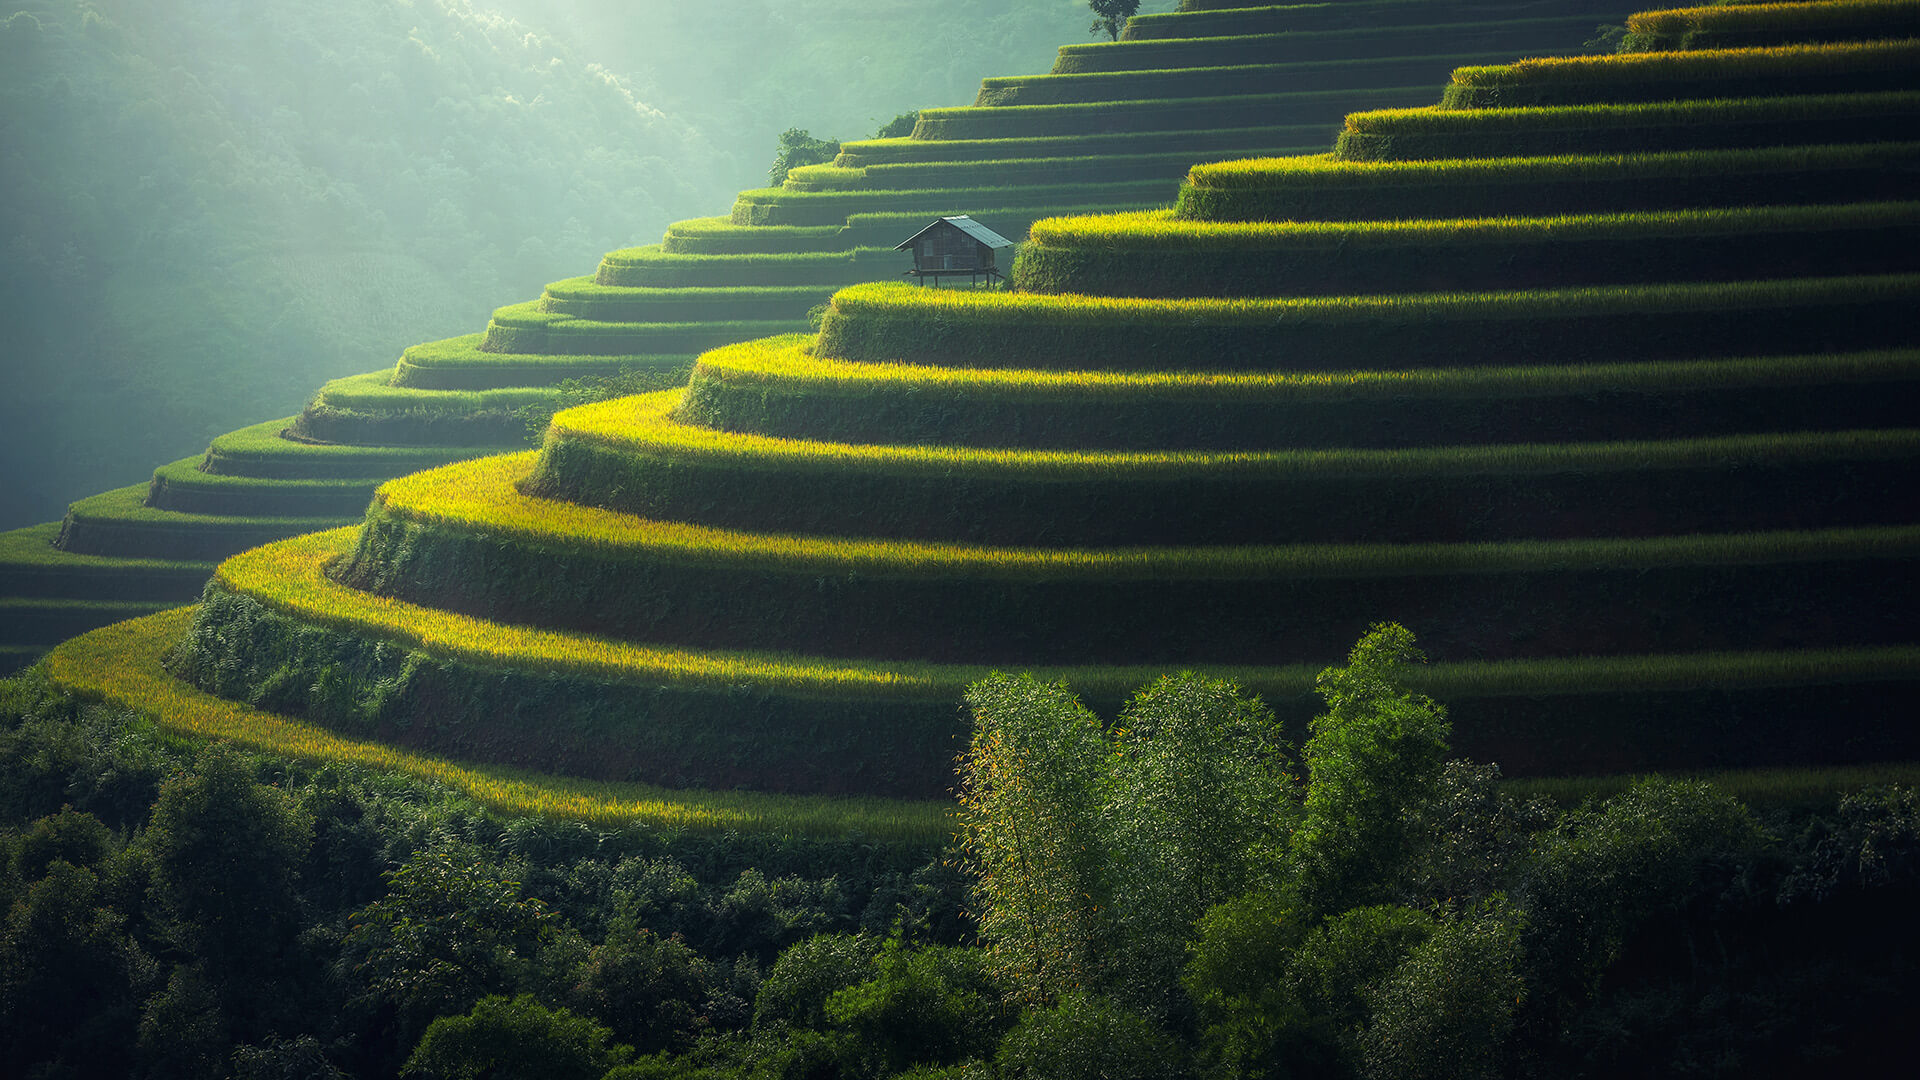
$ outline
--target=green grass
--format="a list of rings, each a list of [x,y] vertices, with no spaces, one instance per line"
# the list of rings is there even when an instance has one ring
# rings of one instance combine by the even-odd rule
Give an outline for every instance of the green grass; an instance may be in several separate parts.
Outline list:
[[[1579,42],[1593,30],[1590,16],[1560,16],[1543,18],[1507,18],[1464,27],[1457,23],[1430,25],[1395,20],[1390,24],[1315,30],[1275,27],[1272,32],[1206,34],[1204,29],[1175,38],[1126,38],[1121,41],[1063,45],[1059,50],[1052,74],[1114,72],[1259,63],[1289,63],[1323,61],[1327,58],[1417,56],[1469,39],[1475,52],[1504,51],[1507,55]]]
[[[1739,769],[1665,770],[1662,775],[1704,780],[1753,808],[1762,810],[1830,807],[1843,795],[1889,784],[1920,785],[1920,762],[1899,761],[1857,765]],[[1569,808],[1587,801],[1597,802],[1624,792],[1646,773],[1593,776],[1519,778],[1502,781],[1501,790],[1517,798],[1544,797]]]
[[[1813,3],[1764,3],[1695,7],[1638,12],[1628,16],[1621,51],[1650,51],[1911,37],[1920,36],[1920,4],[1912,0],[1827,0]]]
[[[991,139],[947,140],[900,138],[843,142],[835,164],[850,167],[869,167],[886,164],[1064,157],[1086,157],[1147,152],[1184,152],[1196,156],[1240,146],[1261,145],[1276,147],[1326,144],[1326,125],[1310,125],[1257,127],[1237,126],[1189,131],[1089,132],[1062,135]]]
[[[16,646],[29,646],[41,649],[98,627],[176,606],[189,596],[150,600],[49,598],[45,597],[0,597],[0,641]]]
[[[1122,41],[1281,31],[1306,33],[1371,27],[1422,24],[1444,27],[1447,34],[1460,36],[1472,33],[1489,14],[1484,8],[1466,7],[1450,0],[1343,0],[1339,2],[1269,5],[1243,0],[1221,0],[1211,3],[1183,0],[1174,13],[1136,15],[1128,21]],[[1563,0],[1553,10],[1570,15],[1579,12],[1590,23],[1595,14],[1617,16],[1618,8],[1589,0],[1570,2]]]
[[[144,505],[150,487],[144,483],[99,494],[72,503],[61,526],[59,545],[69,551],[85,554],[178,561],[214,560],[274,539],[341,525],[343,516],[292,517],[191,514],[155,509]]]
[[[726,287],[640,287],[601,284],[591,277],[580,277],[548,284],[538,305],[545,312],[604,322],[647,323],[719,321],[760,321],[804,318],[808,309],[822,302],[833,285],[740,286]]]
[[[352,548],[352,530],[340,530],[273,544],[226,561],[220,568],[221,587],[306,622],[399,643],[492,669],[539,669],[577,673],[605,681],[664,682],[722,687],[749,683],[804,698],[957,701],[966,686],[993,669],[979,665],[843,661],[801,655],[663,648],[559,631],[496,623],[353,590],[325,571]],[[1698,687],[1762,687],[1920,677],[1920,647],[1905,645],[1872,648],[1587,657],[1427,664],[1415,674],[1420,688],[1445,700],[1454,698],[1552,696],[1610,692],[1651,692]],[[1041,678],[1066,680],[1075,690],[1095,698],[1116,701],[1167,670],[1157,664],[1033,668]],[[1319,663],[1259,666],[1208,666],[1207,671],[1258,692],[1293,698],[1310,690]]]
[[[1748,49],[1721,49],[1528,59],[1507,64],[1460,67],[1454,71],[1439,103],[1446,108],[1572,104],[1808,93],[1879,91],[1910,88],[1915,65],[1920,65],[1920,40],[1787,45]]]
[[[1349,113],[1333,153],[1337,159],[1359,161],[1400,161],[1439,158],[1492,158],[1772,146],[1877,141],[1920,124],[1920,92],[1892,91],[1876,93],[1778,96],[1641,103],[1451,110],[1430,107]]]
[[[199,692],[173,679],[163,666],[164,656],[192,621],[190,608],[107,628],[58,648],[46,661],[51,678],[81,697],[141,712],[167,731],[196,738],[230,740],[251,749],[323,764],[338,762],[386,770],[445,785],[496,811],[512,814],[536,814],[612,825],[638,821],[665,828],[814,835],[866,835],[885,842],[942,842],[951,830],[946,803],[777,796],[738,792],[675,791],[647,785],[590,782],[403,751],[370,740],[354,739]]]
[[[609,375],[628,368],[672,370],[688,364],[695,353],[712,343],[687,345],[683,351],[659,355],[636,351],[587,355],[562,351],[531,351],[484,347],[490,336],[513,342],[548,344],[545,328],[569,321],[566,316],[541,316],[537,300],[508,309],[525,317],[525,327],[512,319],[496,333],[470,335],[412,346],[404,352],[390,379],[392,386],[401,390],[425,390],[453,392],[503,390],[512,393],[530,387],[548,387],[564,379],[590,375]],[[496,403],[504,409],[507,399],[496,399]],[[365,384],[361,384],[363,392],[375,392]]]
[[[1862,524],[1898,520],[1903,474],[1920,454],[1920,431],[1906,429],[1742,434],[1711,437],[1367,449],[1089,450],[854,444],[714,431],[672,419],[681,390],[571,408],[555,415],[527,493],[666,519],[733,529],[1038,545],[1111,545],[1436,540],[1459,541],[1562,534],[1583,506],[1603,505],[1663,532]],[[1415,491],[1429,504],[1486,507],[1469,520],[1385,514]],[[1812,507],[1786,505],[1801,497],[1819,500]]]
[[[722,430],[857,443],[941,443],[980,446],[1134,449],[1410,446],[1481,442],[1572,441],[1850,426],[1896,426],[1920,369],[1920,353],[1909,351],[1733,359],[1318,373],[1127,373],[945,368],[836,361],[813,357],[810,338],[794,337],[745,343],[703,354],[678,412],[687,421]]]
[[[669,367],[687,363],[686,357],[712,347],[750,338],[805,329],[805,320],[746,320],[648,323],[599,321],[543,311],[537,301],[495,309],[481,347],[483,352],[543,355],[554,358],[548,363],[529,363],[522,355],[500,361],[497,370],[477,369],[474,374],[510,371],[516,375],[549,370],[551,382],[584,374],[610,374],[627,367]]]
[[[15,597],[37,596],[103,600],[186,600],[196,596],[214,568],[214,562],[131,557],[112,557],[67,551],[55,546],[60,533],[60,523],[55,522],[0,532],[0,594]]]
[[[1250,140],[1207,153],[1190,150],[1136,154],[883,164],[852,168],[834,165],[803,166],[790,171],[782,189],[797,192],[890,190],[1017,184],[1053,185],[1074,182],[1102,185],[1118,182],[1179,179],[1197,159],[1216,160],[1289,150]],[[1298,148],[1299,152],[1316,152],[1326,145],[1323,137]]]
[[[1164,201],[1172,195],[1178,176],[1159,180],[1096,184],[1009,186],[981,186],[910,191],[801,192],[772,188],[739,192],[733,210],[733,220],[740,225],[814,225],[845,224],[852,213],[889,213],[928,217],[977,212],[983,207],[1032,206],[1075,206],[1101,202],[1133,204]]]
[[[1340,160],[1329,154],[1195,165],[1175,204],[1180,217],[1214,221],[1349,220],[1584,213],[1749,204],[1829,203],[1912,197],[1912,187],[1903,178],[1920,160],[1920,142],[1879,143],[1527,157],[1366,162]]]
[[[250,426],[214,438],[200,467],[206,472],[221,475],[299,480],[362,477],[389,477],[454,461],[474,453],[468,446],[368,446],[305,442],[280,437],[299,418],[287,418]],[[387,371],[326,383],[320,394],[341,383],[385,380]]]
[[[1311,87],[1316,94],[1332,91],[1374,91],[1439,79],[1449,70],[1463,65],[1484,65],[1511,57],[1508,49],[1494,52],[1462,53],[1271,63],[1248,63],[1150,70],[994,77],[984,79],[973,106],[988,107],[1100,103],[1147,98],[1162,100],[1276,93]]]
[[[802,252],[719,254],[688,254],[667,252],[659,245],[614,251],[603,258],[595,277],[597,284],[617,286],[652,286],[707,287],[823,285],[836,287],[872,277],[883,263],[887,269],[895,268],[901,257],[889,248],[864,248],[826,252]]]
[[[734,224],[729,216],[681,220],[670,225],[661,243],[664,252],[680,254],[781,254],[803,252],[828,252],[844,250],[850,246],[840,242],[841,227],[837,225],[809,227],[795,226],[747,226]]]
[[[1331,371],[1509,365],[1524,357],[1559,364],[1617,360],[1621,356],[1658,359],[1872,349],[1911,342],[1911,313],[1920,296],[1920,276],[1873,277],[1322,298],[1166,300],[925,289],[878,283],[848,287],[835,295],[816,350],[822,356],[852,361],[988,368],[1013,367],[1055,370]]]
[[[1135,296],[1338,295],[1362,292],[1419,291],[1452,281],[1470,281],[1486,289],[1678,280],[1707,281],[1751,274],[1756,265],[1782,277],[1920,269],[1920,202],[1880,202],[1822,206],[1750,207],[1646,213],[1352,222],[1220,222],[1187,220],[1165,211],[1042,220],[1034,225],[1013,269],[1014,284],[1023,291]]]
[[[1350,90],[1307,90],[1285,93],[1245,94],[1177,99],[1134,97],[1124,100],[1048,105],[933,107],[921,110],[915,137],[948,140],[1065,136],[1092,131],[1181,131],[1247,126],[1337,125],[1346,110],[1412,105],[1433,100],[1431,80],[1413,86]]]
[[[382,477],[285,479],[212,474],[200,471],[201,458],[193,457],[157,467],[149,485],[148,505],[156,509],[193,514],[299,517],[350,517],[362,509]]]

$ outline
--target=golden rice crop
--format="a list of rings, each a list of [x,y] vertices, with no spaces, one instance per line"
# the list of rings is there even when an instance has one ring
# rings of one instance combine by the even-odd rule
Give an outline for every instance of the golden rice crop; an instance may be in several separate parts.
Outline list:
[[[1751,281],[1578,287],[1494,292],[1405,293],[1384,295],[1286,298],[1132,298],[1060,293],[1018,293],[994,290],[923,289],[892,282],[863,283],[842,289],[832,297],[833,316],[917,318],[933,322],[967,319],[1017,324],[1039,321],[1067,327],[1161,325],[1267,326],[1311,321],[1362,325],[1385,319],[1429,320],[1496,316],[1515,319],[1576,313],[1595,316],[1776,307],[1908,297],[1920,284],[1920,275],[1905,274]]]
[[[52,681],[86,699],[108,702],[149,716],[165,730],[192,737],[227,739],[254,750],[322,763],[339,762],[392,771],[459,790],[486,807],[509,814],[534,814],[612,824],[640,821],[663,827],[707,831],[777,832],[810,835],[842,835],[855,832],[894,842],[940,843],[950,834],[947,803],[868,798],[838,798],[676,790],[643,784],[588,781],[490,765],[468,764],[357,739],[205,694],[172,678],[161,663],[167,649],[189,626],[194,611],[189,607],[107,627],[58,646],[46,661]]]
[[[1243,451],[1076,451],[837,443],[721,431],[674,421],[672,412],[686,390],[675,389],[579,406],[556,413],[547,432],[547,441],[582,440],[614,452],[726,460],[750,469],[863,470],[976,478],[1040,478],[1068,481],[1130,476],[1151,479],[1204,474],[1210,477],[1235,474],[1331,476],[1537,474],[1753,463],[1908,458],[1920,451],[1920,429],[1742,434],[1701,438],[1588,443],[1500,444],[1408,449],[1302,449]]]
[[[701,355],[696,378],[777,388],[782,391],[858,398],[877,393],[940,393],[978,401],[1115,400],[1149,400],[1173,403],[1210,402],[1330,402],[1362,399],[1523,397],[1632,388],[1648,392],[1726,387],[1884,381],[1920,376],[1920,350],[1886,350],[1855,353],[1651,362],[1284,373],[1130,372],[960,368],[847,361],[814,356],[811,336],[791,335],[734,344]]]
[[[1245,189],[1357,186],[1382,187],[1446,183],[1528,182],[1562,181],[1587,178],[1640,179],[1798,172],[1851,167],[1901,167],[1920,152],[1920,142],[1879,143],[1668,151],[1627,154],[1586,154],[1539,157],[1451,158],[1404,161],[1346,161],[1329,154],[1255,159],[1196,165],[1188,172],[1187,185],[1200,188]]]
[[[1550,242],[1590,237],[1614,238],[1727,235],[1758,231],[1800,231],[1879,228],[1920,221],[1920,202],[1877,202],[1824,206],[1742,207],[1623,213],[1599,213],[1550,216],[1344,222],[1246,222],[1189,220],[1167,210],[1044,219],[1031,226],[1029,240],[1043,246],[1130,251],[1249,251],[1278,249],[1335,250],[1415,244],[1509,244],[1517,242]]]
[[[1159,580],[1227,580],[1510,572],[1578,568],[1745,564],[1809,559],[1907,557],[1920,550],[1920,526],[1892,526],[1634,539],[1529,540],[1448,544],[1312,544],[1259,546],[1084,549],[996,547],[926,542],[828,538],[755,533],[644,519],[616,512],[520,495],[516,485],[530,473],[537,455],[531,452],[465,462],[390,481],[376,492],[373,511],[431,527],[461,528],[601,556],[712,566],[750,565],[802,574],[926,577],[972,576],[987,580],[1023,580],[1070,575],[1092,581]]]
[[[1920,64],[1920,41],[1903,40],[1883,42],[1847,42],[1643,53],[1628,53],[1524,59],[1508,64],[1460,67],[1454,70],[1451,81],[1455,86],[1471,87],[1724,78],[1765,75],[1790,76],[1873,70],[1898,70]]]
[[[1626,18],[1627,30],[1635,35],[1676,34],[1692,31],[1724,32],[1767,29],[1790,30],[1854,26],[1869,27],[1900,18],[1911,21],[1920,10],[1917,0],[1816,0],[1812,2],[1786,2],[1704,6],[1635,12]]]
[[[1470,110],[1443,109],[1436,106],[1351,112],[1345,117],[1345,131],[1372,135],[1429,131],[1460,131],[1479,128],[1546,130],[1564,128],[1635,127],[1687,123],[1747,123],[1859,113],[1872,114],[1894,111],[1910,111],[1920,104],[1920,94],[1909,90],[1852,94],[1785,95],[1770,97],[1716,98],[1676,101],[1481,108]]]

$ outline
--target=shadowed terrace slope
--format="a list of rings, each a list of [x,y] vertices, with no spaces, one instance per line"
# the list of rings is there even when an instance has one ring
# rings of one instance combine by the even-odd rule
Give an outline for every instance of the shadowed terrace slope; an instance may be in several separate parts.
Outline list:
[[[1423,679],[1452,708],[1457,749],[1524,775],[1886,761],[1916,756],[1920,735],[1896,720],[1919,680],[1914,396],[1920,377],[1920,254],[1901,238],[1913,219],[1912,130],[1823,119],[1881,116],[1914,77],[1835,88],[1869,44],[1896,42],[1913,5],[1831,3],[1641,16],[1630,27],[1703,21],[1764,40],[1581,59],[1578,79],[1546,60],[1463,69],[1437,108],[1354,114],[1334,153],[1194,165],[1172,210],[1040,220],[1015,267],[1017,293],[863,284],[837,292],[818,338],[785,336],[708,352],[685,387],[559,412],[540,452],[444,467],[381,486],[358,533],[272,546],[224,565],[175,657],[175,672],[213,692],[421,747],[574,774],[782,790],[937,795],[962,731],[956,689],[988,667],[1042,668],[1108,709],[1146,673],[1184,665],[1241,679],[1298,725],[1314,711],[1307,679],[1377,619],[1413,626],[1435,661]],[[1551,101],[1508,106],[1486,91],[1549,84]],[[1572,131],[1539,148],[1528,137],[1585,118],[1601,146]],[[1700,150],[1674,149],[1676,124],[1709,132]],[[1770,118],[1739,137],[1719,130],[1729,116]],[[1414,160],[1393,151],[1400,130],[1422,134]],[[1706,86],[1731,96],[1645,103]],[[1668,90],[1618,89],[1671,76]]]

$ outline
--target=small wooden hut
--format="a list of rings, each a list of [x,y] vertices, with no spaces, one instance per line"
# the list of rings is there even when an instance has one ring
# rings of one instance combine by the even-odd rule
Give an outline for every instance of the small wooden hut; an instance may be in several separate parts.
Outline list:
[[[1015,246],[1013,242],[965,215],[940,218],[897,246],[895,251],[912,248],[914,267],[904,273],[917,279],[922,286],[930,276],[938,287],[942,277],[965,275],[975,284],[983,275],[990,284],[1005,277],[996,265],[996,252]]]

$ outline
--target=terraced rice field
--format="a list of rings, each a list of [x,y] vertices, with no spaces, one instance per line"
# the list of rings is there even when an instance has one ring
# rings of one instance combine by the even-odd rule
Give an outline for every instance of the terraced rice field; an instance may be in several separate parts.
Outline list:
[[[1914,584],[1920,534],[1913,399],[1920,279],[1910,117],[1916,75],[1901,51],[1915,4],[1826,2],[1637,17],[1639,52],[1465,68],[1435,108],[1354,114],[1333,154],[1195,164],[1171,209],[1040,219],[1014,268],[1018,293],[858,284],[836,292],[821,330],[714,348],[697,361],[689,386],[559,412],[540,451],[449,465],[381,485],[361,529],[270,545],[224,563],[176,654],[174,673],[207,691],[386,743],[606,780],[920,798],[939,795],[962,727],[956,690],[992,666],[1038,667],[1104,709],[1162,669],[1195,666],[1254,687],[1296,725],[1312,714],[1311,676],[1378,618],[1412,625],[1433,657],[1422,687],[1451,706],[1457,749],[1524,777],[1599,776],[1642,768],[1747,769],[1754,785],[1802,786],[1920,756],[1917,734],[1897,719],[1920,679]],[[751,220],[854,193],[885,153],[817,170],[792,193],[748,193],[735,220],[691,225],[659,266],[708,244],[716,256],[765,263]],[[662,296],[646,253],[618,253],[601,279],[554,302],[636,303]],[[991,93],[1083,85],[1098,51],[1077,50],[1079,71],[989,85]],[[1256,33],[1271,13],[1211,3],[1191,16]],[[516,331],[578,317],[528,308],[495,319]],[[813,243],[827,235],[795,209],[783,235]],[[589,319],[562,335],[652,333]],[[1018,127],[972,140],[1055,139]],[[1205,102],[1221,65],[1187,84]],[[1516,86],[1538,104],[1494,100]]]
[[[116,614],[86,602],[102,588],[79,580],[95,572],[139,598],[188,600],[200,586],[182,575],[142,576],[150,559],[212,560],[274,538],[353,521],[378,480],[526,442],[519,408],[554,401],[557,382],[637,372],[661,387],[682,383],[696,355],[713,348],[808,327],[806,313],[844,285],[897,277],[904,262],[891,248],[937,215],[969,213],[1016,238],[1038,217],[1165,205],[1193,160],[1321,150],[1355,101],[1411,106],[1431,98],[1431,86],[1462,62],[1500,60],[1577,41],[1599,17],[1624,14],[1616,0],[1489,3],[1471,9],[1368,0],[1333,20],[1317,7],[1186,11],[1152,18],[1117,44],[1065,46],[1053,74],[986,80],[974,105],[928,111],[912,137],[849,142],[833,165],[797,170],[781,187],[742,193],[728,214],[673,224],[660,243],[610,252],[595,273],[552,284],[541,297],[501,307],[479,332],[411,347],[390,367],[324,385],[300,416],[221,436],[203,459],[160,465],[150,486],[77,501],[63,528],[10,532],[0,553],[0,582],[32,577],[52,558],[35,545],[112,561],[75,563],[33,588],[37,608],[74,601],[63,619],[0,617],[0,671],[26,662],[57,638]],[[1061,104],[992,104],[1039,96]],[[1337,69],[1343,90],[1322,84]]]

